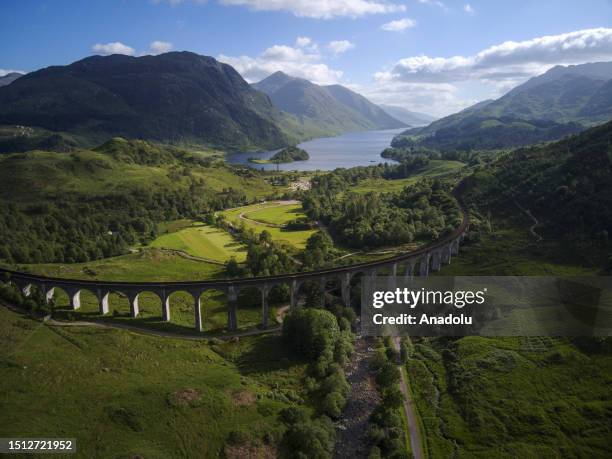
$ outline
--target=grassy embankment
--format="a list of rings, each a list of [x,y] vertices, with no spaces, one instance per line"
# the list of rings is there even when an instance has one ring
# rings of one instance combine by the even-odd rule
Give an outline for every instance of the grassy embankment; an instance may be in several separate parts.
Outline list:
[[[306,366],[293,358],[275,336],[242,338],[239,343],[208,344],[178,339],[151,337],[120,330],[48,326],[0,307],[0,383],[2,419],[0,433],[1,437],[71,437],[77,439],[77,458],[137,457],[158,458],[201,457],[266,457],[273,452],[283,430],[276,417],[279,410],[294,403],[302,404],[304,391],[300,382]]]

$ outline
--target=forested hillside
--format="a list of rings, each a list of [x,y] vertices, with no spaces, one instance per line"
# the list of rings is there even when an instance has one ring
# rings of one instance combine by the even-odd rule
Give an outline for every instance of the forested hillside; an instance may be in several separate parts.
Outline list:
[[[247,170],[237,171],[215,160],[175,148],[157,145],[144,141],[127,141],[117,137],[93,150],[80,150],[69,153],[33,151],[21,154],[8,154],[0,157],[0,262],[17,263],[63,262],[72,263],[104,258],[125,253],[129,246],[155,239],[157,223],[174,219],[201,217],[212,211],[243,204],[257,195],[262,196],[272,192],[272,188],[258,176],[258,172]]]
[[[281,147],[296,139],[287,134],[281,126],[291,122],[275,108],[267,96],[255,90],[230,66],[219,62],[212,58],[188,52],[172,52],[155,56],[134,57],[119,55],[89,57],[66,66],[52,66],[26,75],[0,89],[0,124],[40,127],[55,131],[64,131],[98,139],[114,136],[148,139],[177,143],[196,143],[236,149]]]
[[[551,144],[521,148],[501,157],[489,167],[479,168],[465,183],[468,197],[480,205],[496,209],[520,206],[530,210],[540,222],[540,230],[550,234],[567,236],[600,238],[607,241],[612,228],[612,142],[612,121],[581,133]]]

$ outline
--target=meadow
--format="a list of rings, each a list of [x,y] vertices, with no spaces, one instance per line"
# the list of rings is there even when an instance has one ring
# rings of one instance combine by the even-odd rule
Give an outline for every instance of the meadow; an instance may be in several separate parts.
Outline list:
[[[236,226],[244,225],[245,228],[250,228],[258,234],[265,230],[271,234],[273,240],[286,243],[298,249],[304,249],[307,239],[317,230],[287,230],[281,227],[270,225],[283,225],[290,221],[306,216],[298,210],[302,207],[292,202],[285,204],[279,204],[279,202],[265,202],[226,210],[221,212],[227,221]]]
[[[276,336],[247,337],[237,342],[219,343],[147,336],[126,331],[77,326],[51,326],[0,307],[0,390],[3,394],[1,405],[3,421],[0,425],[0,436],[36,437],[40,436],[77,438],[77,458],[126,458],[130,457],[163,458],[201,457],[267,457],[275,452],[283,429],[276,414],[286,406],[303,403],[303,390],[301,383],[306,364],[292,357]]]
[[[234,240],[228,233],[221,229],[206,225],[193,222],[190,226],[176,231],[161,235],[149,244],[149,247],[179,250],[194,256],[223,263],[233,257],[239,262],[243,262],[246,257],[245,247],[240,243]]]

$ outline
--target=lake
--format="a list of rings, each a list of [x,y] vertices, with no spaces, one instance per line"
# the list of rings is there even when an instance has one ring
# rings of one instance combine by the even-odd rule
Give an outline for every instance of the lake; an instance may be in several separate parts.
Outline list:
[[[320,138],[301,143],[297,145],[308,152],[310,159],[305,161],[299,161],[277,165],[279,170],[332,170],[339,167],[348,168],[358,166],[365,166],[394,161],[382,158],[380,154],[384,149],[390,146],[391,141],[394,136],[405,130],[405,128],[400,129],[369,131],[349,133],[334,137]],[[234,164],[241,164],[260,169],[276,170],[277,164],[257,164],[249,162],[248,158],[268,159],[280,150],[267,151],[240,153],[232,153],[227,156],[227,162]]]

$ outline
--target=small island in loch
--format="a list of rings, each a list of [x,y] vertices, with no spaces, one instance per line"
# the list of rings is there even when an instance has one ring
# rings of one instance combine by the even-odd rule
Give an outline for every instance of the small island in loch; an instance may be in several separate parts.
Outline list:
[[[306,151],[295,146],[291,146],[283,149],[278,152],[268,159],[249,158],[249,162],[260,164],[275,163],[290,163],[296,161],[303,161],[309,159],[309,155]]]

